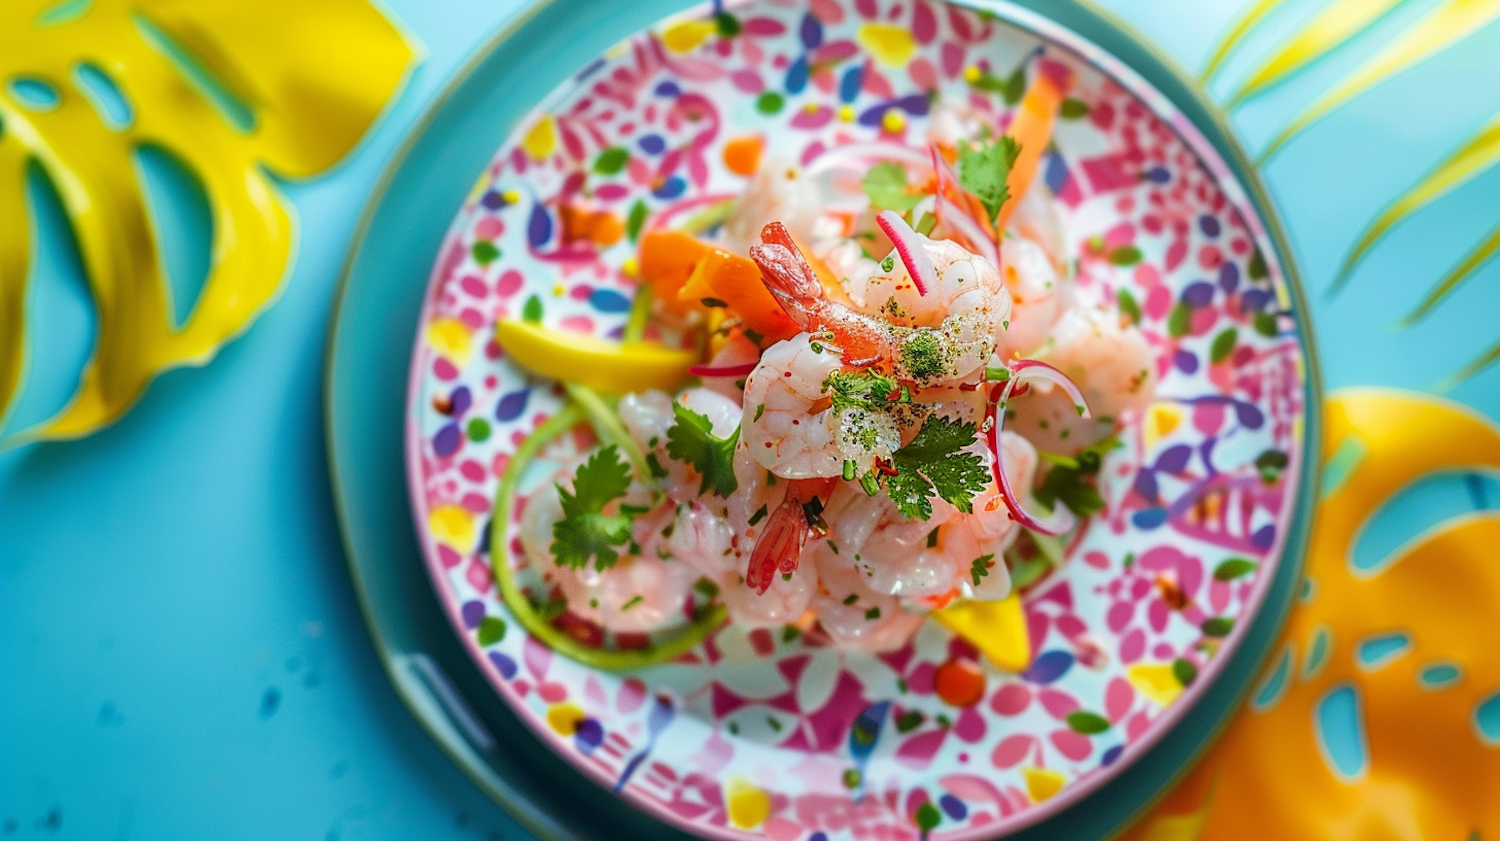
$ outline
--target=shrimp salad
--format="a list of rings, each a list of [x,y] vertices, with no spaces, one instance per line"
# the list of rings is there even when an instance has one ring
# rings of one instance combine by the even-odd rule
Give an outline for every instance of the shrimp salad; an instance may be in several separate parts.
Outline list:
[[[805,166],[763,159],[742,195],[690,225],[647,230],[641,240],[635,332],[652,320],[702,332],[702,355],[676,386],[611,396],[576,386],[601,443],[558,469],[529,500],[521,517],[520,546],[552,609],[546,620],[625,640],[729,622],[751,627],[788,626],[833,644],[883,652],[903,646],[930,615],[968,601],[995,602],[1025,588],[1061,561],[1066,538],[1103,505],[1095,479],[1123,421],[1152,400],[1157,361],[1144,336],[1101,293],[1075,284],[1057,212],[1047,191],[1031,188],[1054,116],[1045,109],[1023,110],[1001,131],[957,107],[938,102],[924,148],[878,142],[832,149]],[[1036,85],[1063,84],[1044,72]]]

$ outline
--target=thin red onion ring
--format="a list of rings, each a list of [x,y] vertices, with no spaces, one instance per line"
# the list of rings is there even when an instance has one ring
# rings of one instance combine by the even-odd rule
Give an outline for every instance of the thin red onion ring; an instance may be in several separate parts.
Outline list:
[[[1058,386],[1073,399],[1081,417],[1091,417],[1088,408],[1077,385],[1062,372],[1048,363],[1030,359],[1013,362],[1009,365],[1010,377],[988,408],[989,432],[988,442],[993,458],[993,470],[1001,496],[1012,517],[1025,528],[1049,536],[1063,535],[1077,526],[1077,516],[1059,500],[1055,504],[1052,513],[1041,518],[1027,510],[1012,486],[1003,466],[1001,443],[1006,403],[1023,380],[1044,381]]]
[[[876,216],[877,224],[892,242],[920,295],[925,296],[930,288],[936,288],[937,273],[933,263],[918,235],[899,215],[890,210],[885,210]]]
[[[925,167],[928,163],[927,156],[915,149],[901,144],[884,142],[866,142],[838,146],[824,152],[810,162],[804,169],[804,176],[812,177],[828,170],[847,165],[852,167],[862,161],[875,160],[890,160]]]
[[[688,371],[691,375],[706,378],[730,378],[746,376],[754,370],[758,362],[753,361],[748,363],[715,366],[698,364],[689,367]]]
[[[970,242],[975,252],[988,259],[998,267],[999,263],[998,248],[993,240],[964,209],[940,193],[936,199],[935,207],[940,210],[934,214],[937,219]]]

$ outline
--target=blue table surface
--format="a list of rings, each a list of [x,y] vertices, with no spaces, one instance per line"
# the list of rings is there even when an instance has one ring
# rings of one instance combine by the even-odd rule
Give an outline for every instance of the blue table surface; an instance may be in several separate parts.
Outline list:
[[[0,457],[0,838],[161,839],[529,838],[434,746],[398,700],[377,663],[351,589],[332,507],[322,434],[322,352],[340,261],[370,189],[398,143],[464,58],[523,5],[517,0],[388,0],[387,5],[429,49],[427,58],[384,120],[347,162],[321,180],[286,185],[302,219],[302,245],[280,301],[209,367],[167,373],[122,422],[83,441],[32,446]],[[1500,26],[1493,26],[1336,113],[1285,150],[1265,171],[1308,285],[1326,386],[1386,385],[1425,390],[1499,339],[1500,268],[1485,268],[1450,302],[1412,330],[1393,326],[1435,279],[1500,219],[1494,200],[1500,170],[1483,175],[1404,226],[1374,253],[1344,295],[1330,301],[1324,294],[1343,253],[1373,213],[1500,108],[1500,87],[1470,83],[1500,70]],[[48,331],[33,343],[33,382],[11,427],[46,416],[64,400],[88,351],[92,314],[76,270],[54,242],[34,267],[31,306]],[[1111,0],[1106,4],[1188,67],[1198,67],[1237,4],[1194,0]],[[1251,150],[1370,50],[1379,37],[1355,43],[1236,113],[1233,123]],[[1216,93],[1321,2],[1293,0],[1228,64]],[[1403,502],[1401,522],[1375,538],[1389,547],[1457,504],[1438,495]],[[1500,366],[1458,387],[1450,396],[1500,416]],[[1379,27],[1388,36],[1437,0],[1409,0]]]

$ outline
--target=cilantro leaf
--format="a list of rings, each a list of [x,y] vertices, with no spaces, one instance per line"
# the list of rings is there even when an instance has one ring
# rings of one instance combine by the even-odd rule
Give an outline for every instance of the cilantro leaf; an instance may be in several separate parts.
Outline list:
[[[973,497],[989,483],[989,469],[977,455],[962,450],[975,440],[976,425],[934,414],[928,416],[915,437],[894,454],[892,461],[896,472],[887,482],[887,491],[901,513],[909,519],[929,519],[932,512],[930,497],[936,495],[966,512],[971,510]]]
[[[1103,457],[1108,453],[1123,446],[1117,436],[1110,436],[1086,448],[1071,459],[1051,459],[1055,465],[1048,473],[1034,494],[1038,502],[1050,507],[1060,502],[1080,517],[1084,517],[1102,510],[1105,503],[1097,488],[1096,479],[1101,467]]]
[[[970,572],[974,587],[980,586],[981,580],[989,575],[989,570],[991,563],[994,559],[994,554],[986,554],[975,559],[971,564],[971,568]]]
[[[910,402],[910,391],[904,387],[893,377],[873,371],[837,371],[831,374],[825,382],[823,390],[829,394],[835,412],[848,408],[855,408],[868,411],[884,411],[895,405]]]
[[[738,428],[727,438],[719,438],[711,434],[711,423],[708,418],[674,401],[673,408],[675,422],[667,433],[667,454],[673,458],[691,465],[703,476],[699,494],[705,494],[711,489],[719,496],[726,498],[738,488],[733,468],[733,452],[738,442],[740,433]]]
[[[907,192],[908,185],[907,174],[903,166],[895,162],[885,161],[875,165],[867,172],[862,181],[862,186],[875,208],[892,210],[898,213],[904,213],[912,209],[920,200],[922,196],[912,195]]]
[[[632,518],[628,506],[621,506],[620,514],[605,514],[604,509],[609,503],[624,496],[630,484],[630,469],[620,457],[616,446],[610,445],[595,453],[578,471],[574,480],[574,491],[570,493],[561,484],[557,485],[564,515],[562,519],[553,524],[553,541],[550,548],[557,564],[577,569],[588,565],[590,558],[594,558],[596,567],[602,571],[614,566],[620,558],[616,548],[630,543]]]
[[[997,139],[980,141],[974,144],[962,146],[959,150],[957,163],[960,184],[963,189],[973,194],[985,208],[992,223],[996,221],[1001,207],[1010,198],[1006,181],[1020,150],[1019,144],[1010,136],[1002,136]]]

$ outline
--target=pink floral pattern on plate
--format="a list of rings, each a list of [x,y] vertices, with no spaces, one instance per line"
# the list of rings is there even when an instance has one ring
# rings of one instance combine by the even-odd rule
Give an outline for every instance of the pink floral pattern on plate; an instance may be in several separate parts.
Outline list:
[[[1303,440],[1304,355],[1283,277],[1255,211],[1214,150],[1168,102],[1121,64],[1070,32],[1019,8],[982,12],[934,0],[760,0],[683,14],[623,42],[556,88],[506,140],[460,210],[436,263],[413,361],[406,443],[414,509],[434,586],[475,659],[520,717],[587,775],[663,819],[708,837],[792,839],[973,839],[1011,832],[1056,812],[1117,773],[1165,732],[1212,679],[1260,604],[1289,526]],[[1127,431],[1125,448],[1109,456],[1101,485],[1107,505],[1072,542],[1065,565],[1025,593],[1034,660],[1023,675],[989,672],[979,704],[953,708],[935,693],[934,677],[945,662],[977,657],[971,647],[929,622],[906,649],[880,656],[821,647],[804,636],[727,628],[679,661],[633,673],[602,673],[554,654],[516,625],[494,589],[487,544],[497,483],[515,446],[562,405],[560,389],[513,366],[492,338],[496,319],[524,314],[557,329],[617,338],[635,288],[630,273],[638,231],[741,191],[746,180],[725,165],[725,144],[759,136],[771,154],[805,162],[837,144],[879,138],[920,142],[935,99],[959,99],[1003,122],[1038,51],[1071,66],[1077,81],[1036,186],[1057,196],[1081,284],[1096,284],[1140,324],[1158,352],[1159,398]],[[560,203],[583,204],[625,233],[564,240]],[[560,444],[565,451],[589,445],[582,433]],[[523,481],[518,509],[541,480]],[[506,562],[524,564],[514,540]]]

